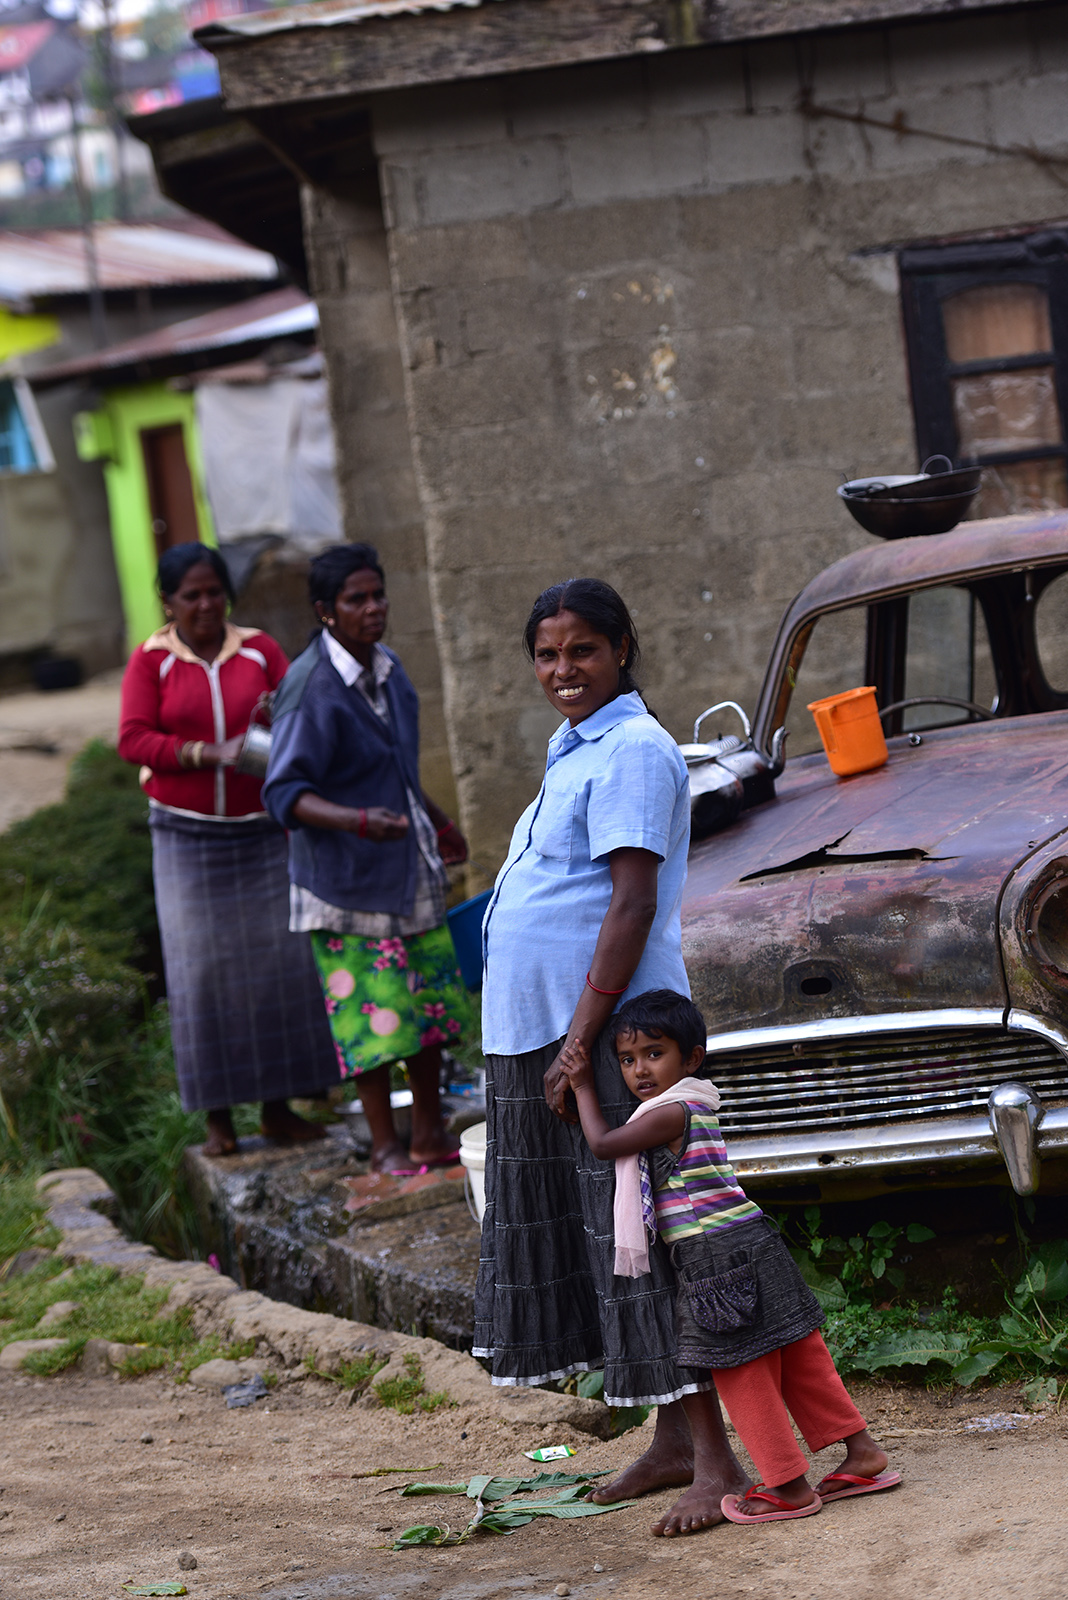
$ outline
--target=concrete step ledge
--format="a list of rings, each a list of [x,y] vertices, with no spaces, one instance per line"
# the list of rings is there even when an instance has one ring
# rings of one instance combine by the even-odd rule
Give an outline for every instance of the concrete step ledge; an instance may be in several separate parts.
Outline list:
[[[536,1389],[494,1387],[485,1371],[472,1357],[438,1342],[299,1308],[240,1287],[202,1262],[166,1260],[150,1247],[128,1241],[103,1212],[115,1208],[115,1196],[99,1175],[87,1167],[48,1172],[36,1185],[50,1222],[62,1236],[58,1251],[70,1265],[108,1265],[125,1275],[143,1275],[146,1287],[169,1287],[166,1312],[189,1306],[195,1331],[202,1336],[213,1332],[232,1341],[255,1339],[258,1352],[292,1369],[310,1360],[319,1371],[335,1374],[343,1364],[371,1354],[388,1364],[377,1376],[378,1382],[404,1374],[404,1356],[413,1355],[420,1360],[428,1392],[445,1392],[455,1404],[474,1407],[499,1421],[531,1427],[559,1425],[604,1438],[610,1431],[610,1410],[598,1402]]]

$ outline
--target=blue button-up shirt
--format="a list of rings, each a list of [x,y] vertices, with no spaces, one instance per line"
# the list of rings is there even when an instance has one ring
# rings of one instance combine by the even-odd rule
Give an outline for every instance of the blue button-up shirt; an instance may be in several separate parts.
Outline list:
[[[659,987],[690,994],[681,952],[681,902],[687,867],[690,809],[686,766],[677,745],[647,710],[637,692],[618,697],[572,729],[567,722],[550,738],[545,776],[538,796],[519,819],[484,920],[483,1048],[487,1054],[516,1055],[542,1047],[567,1034],[613,892],[608,855],[619,848],[644,848],[659,857],[657,911],[641,961],[620,1004],[631,995]]]

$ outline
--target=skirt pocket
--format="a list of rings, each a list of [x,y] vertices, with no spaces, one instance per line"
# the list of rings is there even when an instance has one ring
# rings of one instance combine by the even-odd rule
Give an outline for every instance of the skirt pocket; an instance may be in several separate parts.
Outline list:
[[[751,1325],[756,1321],[758,1302],[757,1284],[751,1265],[745,1264],[715,1276],[682,1282],[693,1318],[701,1328],[714,1333],[728,1333]]]

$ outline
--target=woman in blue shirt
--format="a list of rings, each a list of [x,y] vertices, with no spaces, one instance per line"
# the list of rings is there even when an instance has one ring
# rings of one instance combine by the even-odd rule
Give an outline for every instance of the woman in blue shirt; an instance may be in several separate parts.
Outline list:
[[[576,579],[547,589],[536,601],[525,630],[525,645],[547,700],[566,720],[549,741],[546,772],[539,794],[519,819],[484,922],[483,1048],[487,1059],[487,1199],[477,1293],[475,1354],[491,1360],[494,1383],[537,1385],[580,1371],[604,1367],[604,1399],[614,1405],[659,1405],[657,1436],[649,1453],[595,1497],[608,1502],[691,1480],[692,1451],[680,1397],[691,1388],[675,1366],[674,1275],[653,1248],[649,1275],[629,1280],[613,1276],[613,1165],[593,1158],[581,1135],[558,1055],[575,1037],[594,1042],[597,1088],[608,1124],[624,1123],[637,1102],[626,1092],[605,1024],[625,998],[655,988],[690,994],[681,952],[681,909],[689,836],[689,797],[685,764],[676,744],[646,708],[630,672],[639,657],[635,629],[621,597],[598,579]],[[723,1494],[746,1481],[722,1436]],[[720,1519],[717,1513],[693,1524],[668,1514],[653,1531],[674,1535]]]

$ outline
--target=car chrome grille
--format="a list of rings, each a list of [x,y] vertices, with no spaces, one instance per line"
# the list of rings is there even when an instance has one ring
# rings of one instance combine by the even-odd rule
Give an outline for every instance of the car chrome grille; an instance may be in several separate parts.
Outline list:
[[[984,1110],[990,1090],[1006,1080],[1025,1080],[1045,1101],[1068,1097],[1068,1064],[1052,1044],[1033,1035],[987,1030],[949,1030],[873,1035],[792,1044],[780,1043],[764,1048],[710,1055],[705,1069],[722,1094],[720,1122],[727,1139],[783,1132],[863,1126]]]

